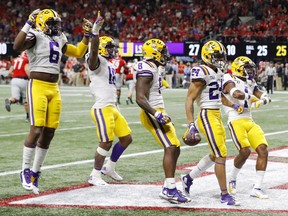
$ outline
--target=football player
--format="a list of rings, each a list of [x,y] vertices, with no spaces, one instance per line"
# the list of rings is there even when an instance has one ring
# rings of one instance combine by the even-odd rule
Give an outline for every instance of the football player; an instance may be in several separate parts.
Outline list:
[[[26,114],[26,122],[29,122],[28,103],[27,105],[26,96],[26,92],[28,80],[29,68],[28,64],[29,62],[26,52],[24,51],[17,57],[12,60],[12,64],[9,70],[10,74],[12,74],[11,87],[11,97],[5,99],[5,107],[8,112],[12,111],[11,110],[11,104],[15,104],[19,102],[19,103],[24,105],[24,107]]]
[[[90,51],[86,54],[85,58],[88,66],[88,75],[91,81],[90,86],[90,91],[96,100],[91,110],[91,115],[96,125],[96,130],[99,141],[99,144],[95,154],[94,167],[89,177],[88,183],[96,186],[107,185],[107,184],[102,178],[101,173],[106,175],[117,181],[122,181],[123,179],[115,170],[116,163],[125,150],[132,141],[131,130],[127,122],[124,117],[120,112],[117,105],[117,98],[115,80],[116,69],[109,59],[113,58],[116,52],[116,46],[114,41],[111,37],[105,36],[99,37],[99,32],[104,21],[99,10],[97,19],[93,25]],[[111,147],[115,136],[119,138],[119,140],[113,147],[110,158],[103,167],[104,161]]]
[[[260,91],[254,78],[257,70],[254,62],[246,56],[239,56],[232,63],[232,77],[228,74],[224,74],[223,93],[225,97],[234,104],[238,104],[244,108],[242,113],[238,112],[230,106],[226,99],[223,100],[224,110],[228,117],[228,127],[235,146],[239,152],[234,161],[234,166],[228,179],[229,179],[228,189],[231,194],[236,195],[236,184],[237,176],[250,154],[250,148],[254,149],[258,155],[256,163],[256,180],[250,195],[261,199],[267,199],[268,197],[262,189],[262,183],[266,170],[268,158],[268,149],[267,151],[268,144],[263,131],[259,125],[254,122],[250,109],[253,108],[257,108],[262,104],[270,104],[270,99],[267,93]]]
[[[124,82],[125,76],[124,71],[129,69],[128,68],[126,61],[118,54],[120,53],[116,53],[114,58],[111,58],[110,61],[112,62],[116,69],[116,76],[115,74],[116,79],[115,84],[116,84],[117,92],[117,103],[120,104],[121,104],[120,100],[121,94],[121,88]]]
[[[210,153],[202,158],[194,169],[188,174],[181,176],[183,187],[186,194],[189,195],[191,186],[194,178],[214,164],[215,164],[214,170],[216,175],[221,192],[220,197],[221,203],[225,203],[228,205],[237,205],[239,204],[227,191],[225,163],[227,154],[226,143],[226,136],[224,127],[221,116],[221,95],[222,83],[224,72],[227,69],[226,50],[222,43],[214,40],[210,40],[203,45],[201,52],[202,64],[198,66],[194,66],[191,70],[191,83],[187,93],[185,109],[186,109],[187,125],[187,129],[183,137],[193,135],[192,137],[199,133],[199,128],[205,136],[211,151]],[[197,119],[198,125],[196,125],[196,120],[194,110],[194,102],[197,101],[199,105],[199,111]]]
[[[192,200],[185,196],[179,191],[177,189],[175,183],[175,171],[177,162],[180,152],[180,142],[177,137],[174,127],[169,116],[166,114],[163,99],[161,92],[162,84],[162,78],[159,74],[159,66],[165,65],[169,55],[167,47],[164,42],[158,39],[150,39],[143,44],[142,49],[144,60],[136,63],[134,67],[136,71],[136,103],[141,107],[140,115],[140,119],[143,126],[151,133],[158,143],[164,150],[163,166],[165,175],[165,179],[162,191],[160,193],[160,197],[172,203],[184,203],[189,202]]]
[[[57,12],[51,9],[45,9],[43,10],[37,9],[30,14],[26,23],[18,34],[15,39],[13,48],[18,51],[22,51],[26,50],[29,59],[30,73],[30,78],[27,90],[29,111],[30,113],[30,131],[24,143],[22,170],[20,176],[23,187],[28,190],[33,190],[34,193],[39,193],[38,182],[42,166],[52,139],[59,124],[61,108],[61,98],[58,83],[60,68],[60,62],[62,55],[72,56],[80,59],[86,52],[92,27],[92,23],[85,19],[83,24],[84,36],[81,42],[76,46],[69,44],[66,37],[62,31],[61,24],[61,19]],[[35,151],[35,154],[32,168],[30,171],[30,164]]]

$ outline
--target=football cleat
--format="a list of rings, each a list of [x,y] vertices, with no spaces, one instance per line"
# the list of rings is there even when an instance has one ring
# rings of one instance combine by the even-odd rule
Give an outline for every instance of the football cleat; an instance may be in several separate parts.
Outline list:
[[[101,170],[101,173],[108,176],[114,180],[117,181],[122,181],[123,179],[115,170],[107,168],[109,167],[104,165]]]
[[[266,195],[264,191],[260,188],[253,188],[250,194],[251,197],[255,197],[261,199],[267,199],[269,198],[268,195]]]
[[[228,192],[233,195],[236,195],[237,192],[236,187],[236,180],[230,180],[228,184]]]
[[[224,203],[228,205],[232,205],[237,206],[241,204],[235,200],[235,198],[228,193],[223,195],[221,193],[221,203]]]
[[[95,186],[102,186],[109,185],[101,178],[101,174],[100,176],[94,175],[91,173],[88,179],[88,183]]]
[[[165,187],[164,187],[162,191],[160,192],[159,197],[168,201],[173,204],[186,203],[191,202],[191,199],[182,194],[181,191],[177,190],[177,188],[169,189]]]
[[[20,172],[20,178],[23,188],[27,190],[31,190],[33,189],[32,187],[31,176],[31,172],[29,168],[27,168]]]
[[[36,172],[31,171],[31,175],[32,189],[34,194],[39,194],[38,182],[40,177],[41,172],[39,171],[35,173]]]
[[[188,197],[190,194],[190,187],[191,187],[193,183],[193,179],[191,178],[189,174],[185,175],[181,175],[181,180],[184,192]]]
[[[11,110],[11,104],[9,99],[7,97],[5,100],[5,107],[8,112],[12,111]]]

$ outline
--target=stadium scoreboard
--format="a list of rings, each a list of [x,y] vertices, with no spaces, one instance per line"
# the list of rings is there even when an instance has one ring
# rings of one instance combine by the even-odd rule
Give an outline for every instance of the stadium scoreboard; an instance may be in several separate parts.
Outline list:
[[[228,60],[233,60],[239,56],[246,56],[254,60],[258,59],[265,60],[281,60],[287,62],[288,54],[288,43],[223,43],[226,48]],[[203,44],[195,42],[167,42],[167,44],[169,51],[172,56],[184,56],[193,58],[197,59],[201,59],[201,51]],[[119,42],[119,54],[123,57],[142,57],[142,48],[143,42]],[[13,43],[0,43],[0,55],[6,55],[17,56],[19,53],[13,50]]]
[[[266,44],[260,43],[237,43],[233,44],[223,43],[226,48],[227,56],[228,60],[232,60],[239,56],[246,56],[252,59],[260,59],[258,58],[269,60],[280,59],[284,59],[288,57],[287,55],[288,51],[288,47],[287,43],[264,43]],[[184,56],[188,56],[196,58],[201,58],[201,51],[203,44],[191,42],[185,42],[184,51]]]

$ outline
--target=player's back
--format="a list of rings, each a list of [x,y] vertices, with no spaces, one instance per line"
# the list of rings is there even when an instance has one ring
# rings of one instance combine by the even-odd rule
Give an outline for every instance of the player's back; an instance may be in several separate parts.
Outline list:
[[[200,66],[196,66],[191,69],[191,81],[195,80],[201,81],[205,83],[205,87],[202,91],[197,101],[201,109],[219,109],[221,106],[221,93],[223,74],[219,69],[217,72],[205,65],[198,65]]]
[[[29,62],[28,58],[23,57],[25,58],[18,56],[20,57],[17,57],[12,60],[13,70],[13,78],[19,77],[26,78],[27,76],[25,69],[25,67],[28,63]]]
[[[145,61],[140,61],[135,64],[133,68],[137,71],[136,76],[136,78],[141,77],[148,77],[153,79],[149,94],[149,98],[148,98],[150,105],[154,108],[164,108],[164,103],[161,91],[162,83],[162,78],[163,77],[159,76],[159,71],[156,65],[150,61],[147,61],[143,60]]]

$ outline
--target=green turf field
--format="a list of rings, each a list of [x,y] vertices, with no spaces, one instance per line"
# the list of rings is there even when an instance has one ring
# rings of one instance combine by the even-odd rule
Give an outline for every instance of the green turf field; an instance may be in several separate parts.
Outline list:
[[[90,116],[90,109],[94,102],[87,87],[72,87],[62,86],[61,90],[63,105],[60,125],[51,144],[42,172],[42,177],[39,184],[40,190],[44,191],[87,183],[87,178],[92,170],[94,153],[98,143],[93,122]],[[10,96],[10,86],[1,84],[0,89],[0,182],[1,187],[0,194],[0,200],[31,193],[24,190],[20,183],[19,174],[22,164],[22,150],[25,137],[29,129],[29,124],[25,122],[24,108],[19,105],[12,105],[12,110],[9,114],[4,107],[4,99]],[[163,180],[162,159],[163,152],[159,151],[152,154],[121,158],[117,166],[117,171],[125,178],[125,182],[138,183],[144,183],[159,182]],[[21,208],[0,206],[0,215],[137,215],[192,215],[192,212],[163,211],[102,209],[60,208],[41,208],[37,207]],[[288,112],[288,95],[285,91],[271,94],[272,102],[269,106],[263,106],[258,110],[253,112],[253,116],[256,122],[260,124],[265,133],[270,133],[288,130],[287,116]],[[161,149],[152,137],[141,125],[139,119],[139,109],[137,105],[126,105],[125,100],[128,91],[123,87],[120,109],[127,120],[133,132],[133,142],[123,155]],[[175,124],[177,134],[180,140],[185,130],[186,119],[184,106],[186,94],[186,90],[180,89],[168,89],[163,92],[166,105],[166,109]],[[178,161],[178,165],[190,164],[196,162],[209,151],[207,146],[201,146],[194,148],[183,148]],[[266,136],[271,148],[286,146],[288,142],[288,133],[281,133],[274,135]],[[229,213],[193,212],[193,215],[240,215],[244,213]],[[236,153],[233,143],[227,143],[229,155],[233,157]],[[272,215],[268,214],[245,213],[245,215]],[[182,172],[178,170],[175,176],[179,177]],[[227,118],[223,115],[223,121],[226,125]],[[231,138],[227,130],[227,139]]]

